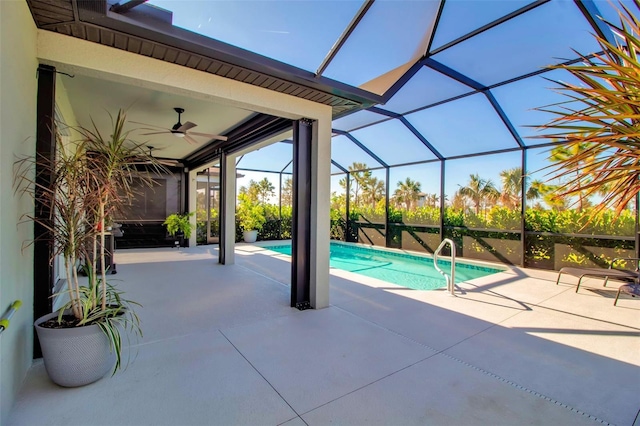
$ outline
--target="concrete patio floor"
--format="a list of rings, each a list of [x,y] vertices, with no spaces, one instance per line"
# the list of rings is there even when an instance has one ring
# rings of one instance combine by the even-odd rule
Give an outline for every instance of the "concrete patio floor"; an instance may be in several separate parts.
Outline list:
[[[415,291],[338,270],[331,270],[331,307],[321,310],[299,311],[289,307],[289,259],[254,245],[237,245],[235,266],[218,266],[215,245],[183,249],[122,250],[117,253],[118,275],[127,297],[144,305],[139,311],[145,337],[131,348],[133,357],[126,370],[82,388],[66,389],[50,383],[41,360],[33,363],[9,418],[9,425],[320,425],[332,423],[361,425],[600,424],[640,425],[640,301],[626,297],[614,308],[615,282],[603,289],[600,280],[589,280],[576,295],[574,276],[555,286],[556,273],[518,268],[462,284],[463,293],[454,298],[441,291]]]

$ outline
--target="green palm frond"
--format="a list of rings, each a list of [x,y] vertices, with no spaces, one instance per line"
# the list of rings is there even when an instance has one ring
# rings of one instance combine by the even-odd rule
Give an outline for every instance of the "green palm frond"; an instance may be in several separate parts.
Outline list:
[[[555,163],[549,167],[551,178],[567,182],[558,186],[556,197],[601,195],[603,200],[593,208],[596,213],[612,207],[618,216],[640,191],[640,63],[637,56],[640,51],[640,22],[628,7],[623,5],[619,12],[620,24],[607,23],[616,35],[616,45],[601,38],[596,38],[604,53],[590,58],[583,56],[582,64],[553,66],[549,68],[564,69],[580,80],[581,85],[553,81],[559,86],[557,90],[567,98],[566,102],[558,103],[537,109],[555,115],[550,122],[540,127],[548,132],[540,137],[563,142],[562,147],[552,150],[550,160]],[[640,1],[634,0],[635,9],[640,10]]]

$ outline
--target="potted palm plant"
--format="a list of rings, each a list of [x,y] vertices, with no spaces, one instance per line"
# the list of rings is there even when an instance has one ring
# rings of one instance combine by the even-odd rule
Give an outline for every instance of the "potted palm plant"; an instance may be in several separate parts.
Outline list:
[[[247,193],[239,193],[239,202],[236,214],[241,228],[243,232],[243,238],[245,242],[252,243],[256,241],[258,232],[261,230],[266,220],[263,207],[253,201]]]
[[[48,232],[53,249],[52,256],[63,256],[68,285],[67,294],[68,301],[60,311],[46,315],[36,320],[35,325],[48,375],[57,384],[67,387],[81,386],[98,380],[111,370],[114,374],[121,366],[123,334],[141,336],[139,320],[132,307],[135,303],[125,299],[121,291],[107,281],[105,241],[105,221],[134,196],[130,183],[134,177],[152,185],[150,173],[139,173],[139,165],[144,164],[158,172],[162,169],[140,146],[129,139],[124,127],[126,120],[123,112],[119,111],[117,117],[113,118],[109,138],[104,138],[94,124],[93,129],[79,128],[80,140],[66,145],[57,144],[57,152],[53,160],[45,158],[23,158],[16,163],[16,184],[19,192],[38,199],[50,209],[52,216],[43,218],[36,215],[27,215],[28,219],[44,227]],[[37,161],[40,169],[51,176],[51,184],[43,185],[35,181],[33,169]],[[83,262],[88,277],[86,283],[78,277],[78,267]]]
[[[176,213],[169,215],[163,223],[167,229],[167,233],[175,240],[174,242],[175,246],[185,246],[191,235],[193,227],[190,222],[190,218],[195,213],[191,212],[191,213],[180,214]]]

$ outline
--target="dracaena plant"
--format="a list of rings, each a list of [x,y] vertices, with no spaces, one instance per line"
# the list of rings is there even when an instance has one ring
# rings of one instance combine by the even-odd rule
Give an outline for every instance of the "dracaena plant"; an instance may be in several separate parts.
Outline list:
[[[99,275],[101,282],[102,295],[101,300],[102,309],[106,309],[107,301],[107,272],[105,262],[105,241],[107,220],[119,212],[136,195],[131,184],[134,180],[150,187],[155,183],[148,173],[140,173],[140,168],[142,164],[154,173],[160,173],[164,171],[161,165],[143,149],[143,145],[132,141],[129,136],[131,132],[125,130],[126,118],[125,114],[121,109],[115,118],[110,115],[112,124],[108,135],[98,129],[93,120],[90,128],[82,127],[78,129],[84,143],[86,159],[90,162],[91,168],[88,189],[92,194],[91,208],[86,210],[96,229],[96,235],[93,239],[93,254],[99,249],[99,256],[92,256],[92,269],[97,272],[96,258],[101,259]],[[98,273],[92,275],[94,286],[97,281]]]
[[[619,10],[620,23],[606,22],[615,37],[616,42],[612,43],[601,37],[596,37],[603,53],[587,57],[583,56],[580,64],[551,66],[555,69],[564,69],[580,80],[581,84],[577,85],[555,81],[567,101],[538,109],[555,114],[554,120],[540,127],[546,132],[541,137],[564,142],[561,148],[552,150],[551,159],[554,163],[549,174],[563,182],[557,189],[556,197],[577,196],[579,200],[592,195],[602,196],[601,201],[592,209],[596,214],[613,207],[617,217],[640,191],[640,63],[637,56],[640,51],[640,22],[636,16],[640,8],[640,1],[634,0],[633,9],[622,4]]]
[[[131,200],[135,193],[131,184],[134,178],[149,185],[153,184],[152,176],[165,171],[154,158],[147,154],[141,145],[130,140],[128,131],[124,131],[126,120],[124,112],[120,110],[116,117],[110,116],[112,124],[107,138],[92,121],[92,128],[79,127],[72,130],[81,137],[76,141],[64,144],[58,140],[55,156],[51,158],[40,155],[18,159],[14,166],[15,187],[17,191],[38,201],[50,214],[46,216],[37,213],[25,215],[25,219],[33,222],[44,230],[51,248],[52,260],[57,256],[63,256],[68,285],[69,301],[60,312],[57,322],[62,322],[64,313],[69,312],[75,319],[67,325],[74,326],[97,324],[104,331],[117,355],[117,361],[114,372],[119,368],[122,341],[118,326],[123,326],[140,335],[139,320],[132,308],[133,302],[126,300],[107,279],[105,243],[105,221]],[[88,278],[88,285],[81,285],[77,269],[82,262]],[[35,169],[41,175],[49,176],[45,184],[36,178]],[[100,265],[99,274],[97,269],[98,261]]]

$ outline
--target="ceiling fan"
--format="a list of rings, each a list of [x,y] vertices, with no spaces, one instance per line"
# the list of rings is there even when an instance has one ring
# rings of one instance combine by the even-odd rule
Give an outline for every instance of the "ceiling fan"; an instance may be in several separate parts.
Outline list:
[[[175,159],[161,158],[153,156],[153,150],[161,149],[163,148],[159,148],[149,145],[145,146],[149,151],[149,156],[155,160],[155,164],[159,164],[164,166],[175,167],[182,167],[184,164],[179,160]],[[154,164],[152,161],[146,160],[139,163],[140,164]]]
[[[153,129],[144,129],[147,130],[153,130],[153,132],[142,134],[144,135],[173,134],[174,136],[183,138],[188,142],[192,144],[196,144],[199,142],[192,137],[197,136],[204,137],[208,139],[216,139],[226,141],[227,137],[219,135],[189,131],[198,125],[189,121],[183,124],[181,122],[181,114],[185,112],[184,108],[176,107],[173,109],[178,115],[178,122],[170,128],[143,123],[133,122],[132,123],[140,124],[153,127]]]

